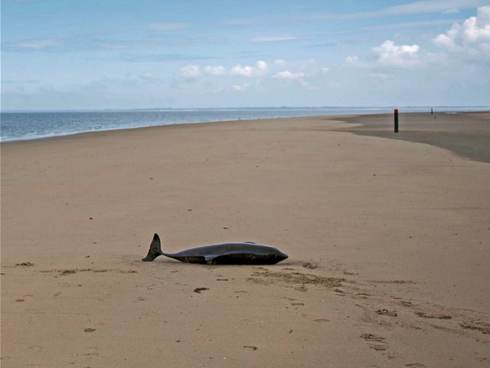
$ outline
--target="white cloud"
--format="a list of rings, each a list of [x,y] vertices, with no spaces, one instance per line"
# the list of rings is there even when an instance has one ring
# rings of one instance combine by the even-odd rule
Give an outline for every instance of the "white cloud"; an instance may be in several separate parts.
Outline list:
[[[178,73],[181,78],[188,79],[196,79],[205,76],[223,76],[227,75],[249,77],[257,77],[265,75],[268,71],[268,64],[264,61],[261,60],[257,61],[255,66],[237,64],[228,70],[223,65],[212,65],[202,66],[190,64],[180,68]]]
[[[22,41],[18,43],[15,45],[17,48],[35,50],[40,50],[53,47],[58,46],[59,43],[55,40],[49,39],[41,39],[39,40],[28,40]]]
[[[459,32],[460,28],[459,24],[456,24],[452,26],[452,28],[445,34],[440,34],[433,40],[437,45],[450,49],[455,49],[456,47],[455,39],[457,36]]]
[[[295,66],[293,71],[285,67],[288,63],[281,59],[277,59],[269,63],[263,60],[259,60],[254,64],[249,65],[243,64],[236,64],[230,67],[226,67],[221,65],[207,65],[189,64],[182,67],[178,70],[178,74],[181,78],[189,80],[208,77],[215,77],[227,79],[230,77],[243,77],[251,79],[255,78],[256,82],[260,81],[262,77],[269,75],[274,79],[292,81],[304,82],[307,77],[324,75],[330,72],[328,67],[319,65],[315,60],[311,59],[302,64]],[[235,84],[231,89],[236,91],[245,89],[249,87],[250,83],[243,83],[241,84]]]
[[[222,66],[221,65],[217,66],[205,66],[203,70],[206,74],[218,76],[220,75],[224,75],[226,73],[226,69]]]
[[[186,79],[194,79],[199,77],[202,75],[201,70],[201,68],[197,65],[187,65],[181,68],[180,67],[179,74],[180,76]]]
[[[256,64],[256,66],[252,66],[246,65],[242,66],[241,64],[238,64],[232,67],[230,73],[232,75],[247,77],[252,77],[261,76],[267,73],[268,67],[267,63],[265,61],[259,60]]]
[[[256,70],[254,67],[250,66],[243,66],[240,64],[236,64],[238,65],[233,66],[231,70],[231,74],[234,75],[238,75],[247,77],[251,77],[255,75],[256,74]]]
[[[359,61],[359,57],[357,56],[347,56],[345,59],[345,63],[351,65],[356,65]]]
[[[297,40],[297,37],[293,36],[260,36],[252,39],[251,41],[255,43],[266,43],[281,42],[292,41]]]
[[[227,71],[225,67],[220,65],[214,66],[210,65],[202,67],[198,65],[185,65],[178,71],[180,76],[186,79],[195,79],[204,76],[208,75],[215,76],[220,76],[225,75]]]
[[[257,66],[258,70],[262,71],[266,71],[268,67],[266,62],[261,60],[260,59],[257,63]]]
[[[369,68],[373,66],[371,62],[372,60],[367,59],[365,60],[356,55],[350,55],[345,58],[344,61],[345,64],[351,67],[362,68]]]
[[[187,23],[171,22],[161,22],[159,23],[153,23],[149,25],[150,29],[155,31],[166,32],[182,30],[189,27]]]
[[[477,15],[466,19],[462,24],[458,23],[454,23],[450,29],[446,33],[440,34],[433,40],[435,44],[450,51],[468,51],[472,53],[477,53],[481,52],[490,54],[490,6],[485,6],[478,8]]]
[[[420,64],[419,53],[420,48],[417,44],[411,45],[396,45],[392,40],[387,40],[378,47],[373,48],[373,51],[377,54],[377,58],[378,63],[388,66],[405,67],[410,67],[415,66]]]
[[[276,73],[273,77],[274,78],[284,80],[296,81],[300,81],[304,79],[305,75],[303,72],[291,72],[287,70]]]

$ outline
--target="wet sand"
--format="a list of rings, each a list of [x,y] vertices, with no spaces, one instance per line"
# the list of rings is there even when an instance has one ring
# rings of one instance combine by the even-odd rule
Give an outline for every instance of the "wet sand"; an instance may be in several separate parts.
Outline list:
[[[47,140],[2,144],[2,224],[1,297],[2,367],[105,367],[109,366],[228,367],[258,366],[277,367],[487,367],[490,361],[490,168],[487,147],[479,137],[489,135],[489,116],[482,114],[437,115],[437,122],[426,122],[427,114],[402,115],[398,139],[388,139],[391,116],[286,119],[153,128],[82,135]],[[277,265],[260,267],[191,265],[160,257],[153,263],[141,262],[154,232],[160,233],[165,251],[172,252],[200,244],[228,241],[252,241],[274,245],[289,254],[289,259]]]
[[[387,114],[348,118],[344,121],[361,125],[350,130],[356,134],[403,140],[434,145],[452,151],[463,157],[482,162],[490,162],[490,112],[458,113],[442,113],[436,112],[435,114],[423,113],[401,113],[399,123],[399,134],[393,134],[393,114]]]

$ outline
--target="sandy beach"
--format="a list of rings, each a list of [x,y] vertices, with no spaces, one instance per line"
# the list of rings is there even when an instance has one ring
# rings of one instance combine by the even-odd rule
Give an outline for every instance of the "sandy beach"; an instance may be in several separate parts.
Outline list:
[[[13,367],[489,367],[490,353],[490,113],[427,114],[402,114],[398,137],[391,132],[392,115],[299,118],[159,127],[88,134],[1,145],[1,287],[1,367]],[[151,263],[140,262],[155,231],[162,237],[164,250],[172,252],[199,245],[228,241],[253,241],[276,246],[288,254],[288,260],[273,266],[210,266],[186,264],[162,257]]]

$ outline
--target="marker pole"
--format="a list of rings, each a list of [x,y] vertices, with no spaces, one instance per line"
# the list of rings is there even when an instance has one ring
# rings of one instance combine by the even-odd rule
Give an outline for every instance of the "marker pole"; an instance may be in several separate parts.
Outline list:
[[[394,133],[398,133],[399,129],[399,111],[398,109],[394,109]]]

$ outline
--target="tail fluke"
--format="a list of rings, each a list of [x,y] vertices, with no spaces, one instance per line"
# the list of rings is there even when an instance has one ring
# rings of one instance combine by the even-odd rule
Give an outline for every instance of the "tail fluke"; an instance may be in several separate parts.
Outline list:
[[[163,255],[163,253],[161,249],[161,242],[158,234],[155,233],[152,241],[150,245],[150,248],[146,257],[141,260],[145,262],[150,262],[154,260],[156,258],[161,255]]]

